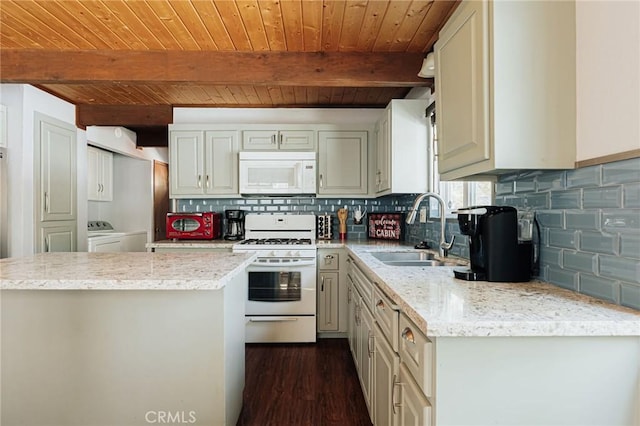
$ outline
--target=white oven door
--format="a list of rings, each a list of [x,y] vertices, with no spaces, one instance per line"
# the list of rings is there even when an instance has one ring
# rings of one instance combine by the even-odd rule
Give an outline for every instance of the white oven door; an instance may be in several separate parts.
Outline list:
[[[315,259],[302,259],[270,258],[268,259],[259,259],[248,267],[248,299],[246,305],[246,315],[316,315],[316,270]]]

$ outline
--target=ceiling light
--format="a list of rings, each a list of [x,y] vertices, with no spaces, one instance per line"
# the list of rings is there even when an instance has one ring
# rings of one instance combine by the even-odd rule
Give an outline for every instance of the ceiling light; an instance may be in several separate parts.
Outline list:
[[[423,61],[422,67],[417,75],[422,78],[429,78],[434,77],[435,73],[435,63],[434,56],[433,52],[429,52]]]

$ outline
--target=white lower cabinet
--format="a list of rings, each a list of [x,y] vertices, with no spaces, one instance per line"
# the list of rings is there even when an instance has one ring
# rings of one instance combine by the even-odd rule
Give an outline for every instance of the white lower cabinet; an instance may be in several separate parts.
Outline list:
[[[373,402],[374,389],[373,385],[374,375],[374,325],[373,316],[366,306],[367,305],[362,303],[358,313],[359,319],[358,329],[359,351],[360,380],[370,417],[373,421],[374,400]]]
[[[347,293],[348,313],[348,331],[347,331],[350,350],[356,367],[359,370],[358,360],[356,355],[357,351],[356,326],[357,328],[357,314],[359,307],[360,298],[357,292],[352,276],[348,273],[347,277],[348,283]]]
[[[42,222],[40,228],[40,239],[41,245],[38,250],[43,253],[54,252],[72,252],[76,251],[77,231],[76,221],[51,221],[49,222]]]
[[[432,415],[431,406],[429,401],[416,384],[405,364],[401,362],[399,378],[401,390],[400,409],[399,411],[400,415],[399,424],[403,426],[430,426],[432,423],[431,419]],[[384,423],[380,423],[382,426]]]
[[[432,409],[433,391],[434,387],[433,362],[434,358],[432,342],[412,323],[384,293],[355,263],[353,258],[348,259],[348,295],[349,325],[348,330],[349,344],[372,422],[377,426],[424,426],[433,424]]]
[[[346,256],[341,250],[331,249],[318,249],[317,254],[318,275],[317,279],[318,291],[317,314],[317,329],[318,333],[324,333],[325,337],[331,333],[346,333],[348,328],[347,308],[348,298],[344,296],[347,292],[347,280],[345,276],[345,268],[341,266],[345,263]]]
[[[400,357],[391,347],[379,325],[377,324],[375,330],[374,383],[375,394],[374,403],[374,424],[378,425],[395,426],[402,426],[405,424],[400,422],[400,410],[402,406],[400,400],[400,384],[399,373]]]
[[[349,327],[348,331],[350,347],[358,373],[359,378],[365,400],[371,420],[373,421],[374,400],[373,402],[374,388],[374,320],[368,304],[360,292],[359,288],[366,288],[372,284],[366,280],[363,281],[362,277],[353,272],[358,269],[350,258],[348,275],[349,285]]]

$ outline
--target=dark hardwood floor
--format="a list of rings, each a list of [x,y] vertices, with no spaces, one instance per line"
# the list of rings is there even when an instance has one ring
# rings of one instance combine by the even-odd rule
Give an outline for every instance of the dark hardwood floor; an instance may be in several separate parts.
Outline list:
[[[246,378],[244,394],[243,408],[237,426],[284,426],[323,425],[346,426],[371,425],[353,361],[350,353],[347,339],[320,339],[314,344],[246,344]]]

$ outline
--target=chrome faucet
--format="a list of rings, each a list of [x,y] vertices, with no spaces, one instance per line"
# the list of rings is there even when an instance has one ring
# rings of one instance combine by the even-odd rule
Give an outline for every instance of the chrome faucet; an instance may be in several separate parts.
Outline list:
[[[413,224],[417,214],[419,205],[426,197],[433,197],[438,201],[441,215],[441,228],[439,250],[441,256],[446,257],[453,244],[456,236],[454,234],[450,242],[446,242],[445,231],[445,201],[438,194],[431,192],[427,192],[417,196],[406,220],[406,224]]]

